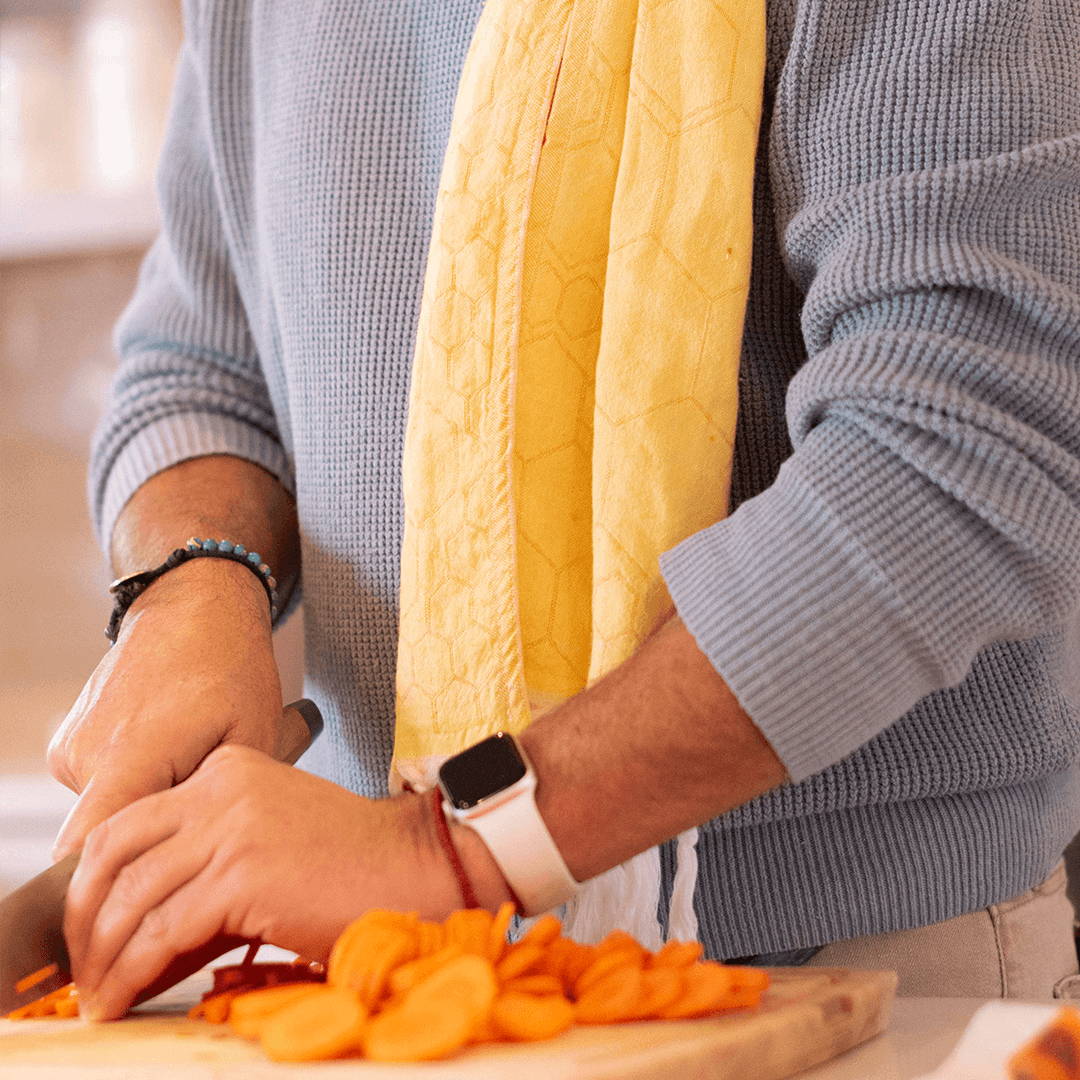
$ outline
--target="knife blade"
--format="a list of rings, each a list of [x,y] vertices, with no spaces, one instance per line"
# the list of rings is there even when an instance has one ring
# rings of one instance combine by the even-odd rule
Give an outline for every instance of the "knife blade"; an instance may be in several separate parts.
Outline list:
[[[79,860],[80,852],[73,852],[10,894],[0,902],[0,1017],[66,984],[71,980],[70,962],[62,927],[67,890]],[[302,699],[285,707],[277,725],[273,756],[284,763],[294,764],[322,731],[323,721],[318,707],[310,700]],[[245,943],[245,939],[221,935],[197,950],[176,958],[157,980],[139,995],[137,1002],[146,1000],[190,975],[217,957]],[[29,975],[54,966],[55,971],[20,991],[17,985]]]

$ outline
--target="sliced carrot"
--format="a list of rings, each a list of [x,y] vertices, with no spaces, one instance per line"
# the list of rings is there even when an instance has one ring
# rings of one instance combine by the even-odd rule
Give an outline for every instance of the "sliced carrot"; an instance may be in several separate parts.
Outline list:
[[[16,994],[21,994],[44,981],[59,971],[59,966],[55,962],[40,969],[16,982],[15,987]]]
[[[405,1002],[391,1009],[384,1010],[370,1021],[363,1039],[363,1054],[370,1060],[386,1062],[403,1062],[433,1060],[449,1056],[467,1045],[479,1027],[479,1020],[475,1012],[464,1002],[452,1000],[440,1003],[429,999],[418,1003]]]
[[[520,976],[505,982],[502,988],[506,993],[511,991],[536,995],[545,995],[556,994],[563,995],[564,991],[562,980],[552,975],[538,974]]]
[[[508,947],[508,931],[516,909],[514,904],[506,901],[500,908],[494,917],[490,928],[487,955],[489,960],[497,964]]]
[[[700,942],[671,940],[666,943],[659,950],[647,958],[645,966],[649,968],[671,967],[676,968],[686,967],[700,959],[703,952],[703,947]]]
[[[525,945],[546,946],[560,936],[562,926],[561,920],[549,913],[540,916],[526,931],[519,940],[518,944]]]
[[[634,937],[624,930],[613,930],[596,946],[598,953],[603,954],[611,952],[624,951],[641,958],[645,956],[647,950]]]
[[[496,975],[501,983],[528,973],[538,965],[543,958],[545,950],[542,945],[521,941],[509,947],[495,967]]]
[[[466,953],[446,963],[407,993],[401,1003],[378,1014],[370,1023],[363,1044],[365,1056],[378,1061],[420,1061],[445,1057],[466,1045],[475,1034],[484,1031],[498,989],[494,969],[487,957]]]
[[[552,1038],[571,1027],[575,1019],[575,1007],[560,994],[537,995],[508,990],[500,994],[493,1004],[491,1017],[494,1027],[509,1038],[522,1041],[535,1041]]]
[[[481,908],[456,910],[443,923],[447,943],[458,942],[464,952],[488,957],[493,917],[489,912]]]
[[[78,998],[75,996],[55,1002],[55,1013],[58,1017],[65,1018],[71,1018],[79,1015],[79,1005]]]
[[[591,964],[577,979],[574,984],[574,993],[579,998],[588,992],[590,988],[608,976],[612,972],[624,967],[641,968],[641,957],[635,956],[624,950],[615,950],[598,954]]]
[[[586,1024],[599,1024],[619,1022],[635,1018],[642,995],[643,973],[641,967],[625,964],[609,973],[593,985],[578,1000],[576,1006],[576,1017],[578,1022]]]
[[[418,948],[419,942],[419,918],[417,913],[404,913],[379,909],[370,909],[347,926],[335,942],[327,964],[327,982],[332,985],[345,985],[351,981],[357,969],[366,966],[365,954],[374,943],[400,935],[410,936]]]
[[[428,921],[422,921],[417,925],[418,945],[418,958],[438,952],[446,943],[446,937],[444,928],[442,924]]]
[[[757,991],[759,994],[769,987],[770,981],[768,973],[764,969],[740,966],[725,966],[731,978],[733,988],[737,990]]]
[[[647,969],[642,972],[642,993],[634,1019],[643,1019],[658,1018],[661,1011],[677,1000],[683,992],[684,982],[682,969],[674,967],[662,967],[654,969]]]
[[[366,1008],[371,1009],[386,990],[391,972],[400,965],[417,957],[418,935],[416,929],[374,924],[354,936],[348,949],[331,956],[328,972],[328,983],[355,991]]]
[[[437,952],[427,955],[423,955],[411,961],[402,964],[389,974],[388,989],[392,995],[400,995],[410,990],[446,963],[464,954],[463,946],[455,942],[445,946]]]
[[[447,962],[409,991],[409,998],[433,1000],[454,998],[465,1001],[478,1013],[488,1011],[499,989],[494,968],[488,960],[475,954],[465,954]]]
[[[586,945],[571,941],[572,948],[566,957],[563,969],[563,979],[566,986],[572,989],[580,977],[594,961],[597,955],[595,946]],[[538,970],[543,970],[543,965],[539,965]]]
[[[358,1048],[362,1043],[366,1029],[368,1013],[355,993],[339,986],[318,986],[267,1017],[260,1033],[261,1046],[274,1061],[301,1061],[324,1060],[343,1056]]]
[[[204,996],[203,1000],[188,1013],[190,1019],[202,1019],[211,1024],[224,1024],[227,1020],[231,1003],[242,991],[236,990],[231,990],[221,993]]]
[[[320,992],[324,984],[312,983],[296,983],[258,989],[250,992],[239,994],[231,1000],[227,1017],[230,1027],[238,1034],[245,1037],[258,1037],[267,1019],[282,1008],[312,992]]]
[[[1059,1010],[1050,1024],[1039,1032],[1008,1060],[1009,1080],[1076,1080],[1080,1075],[1080,1013],[1075,1006],[1066,1006]]]
[[[29,1003],[14,1010],[7,1014],[7,1018],[15,1020],[55,1015],[59,1004],[68,1000],[77,1000],[77,993],[74,983],[69,983]]]
[[[705,961],[681,970],[684,982],[682,994],[668,1005],[656,1012],[659,1018],[671,1019],[692,1017],[731,1006],[734,993],[730,969],[720,964]]]

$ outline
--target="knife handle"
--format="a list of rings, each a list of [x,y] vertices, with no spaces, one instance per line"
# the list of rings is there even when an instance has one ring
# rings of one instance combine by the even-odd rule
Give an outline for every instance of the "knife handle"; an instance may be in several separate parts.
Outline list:
[[[272,754],[275,759],[290,765],[295,763],[322,731],[323,723],[320,711],[313,701],[301,699],[285,707],[277,723],[275,743]]]

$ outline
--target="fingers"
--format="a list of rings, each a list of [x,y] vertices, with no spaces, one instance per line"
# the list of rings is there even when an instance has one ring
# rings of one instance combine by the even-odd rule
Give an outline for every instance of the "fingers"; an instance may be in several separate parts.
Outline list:
[[[154,982],[178,956],[195,951],[217,936],[223,924],[227,898],[207,887],[200,872],[144,915],[138,927],[93,986],[85,990],[79,982],[80,1014],[94,1021],[117,1019],[122,1016],[135,1000],[141,990]]]
[[[153,794],[119,811],[88,834],[80,863],[69,888],[64,926],[74,976],[88,1017],[107,1020],[122,1015],[144,988],[154,982],[178,956],[197,950],[219,933],[229,912],[244,911],[243,893],[252,880],[253,872],[230,873],[235,854],[230,840],[235,831],[244,832],[242,815],[237,828],[222,824],[231,805],[246,787],[260,787],[260,779],[246,776],[253,763],[271,764],[263,755],[234,746],[216,750],[187,781],[167,791]]]
[[[150,760],[137,769],[125,762],[123,768],[103,766],[96,772],[67,816],[57,835],[51,856],[55,862],[83,846],[91,830],[124,808],[148,796],[171,787],[173,780],[172,769],[159,760]]]
[[[69,886],[65,910],[64,933],[76,980],[81,985],[92,986],[147,911],[182,883],[189,860],[166,843],[177,834],[182,814],[175,801],[159,795],[146,798],[109,818],[89,834],[79,864]],[[173,870],[170,864],[180,854],[182,869]]]

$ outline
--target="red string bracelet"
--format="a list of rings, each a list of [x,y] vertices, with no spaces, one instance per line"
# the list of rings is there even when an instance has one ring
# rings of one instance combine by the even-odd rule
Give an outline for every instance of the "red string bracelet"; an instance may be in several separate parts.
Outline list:
[[[443,806],[442,790],[436,786],[432,791],[432,803],[439,840],[454,872],[462,896],[464,908],[477,908],[481,906],[476,896],[464,866],[451,837]]]

